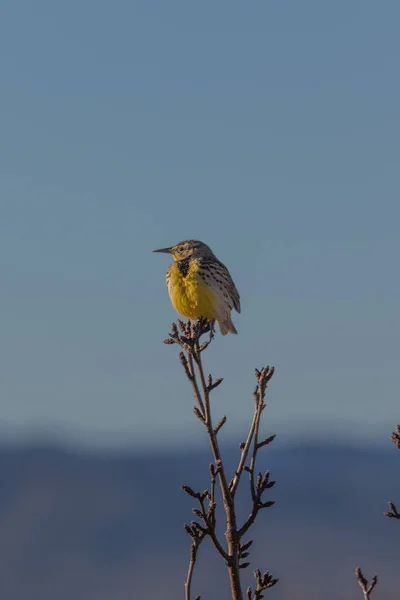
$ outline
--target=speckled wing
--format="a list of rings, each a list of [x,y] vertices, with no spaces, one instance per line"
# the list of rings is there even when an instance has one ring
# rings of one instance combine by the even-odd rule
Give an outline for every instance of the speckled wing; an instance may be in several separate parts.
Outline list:
[[[222,297],[231,311],[233,307],[239,314],[241,309],[240,304],[240,297],[238,291],[226,266],[216,258],[210,259],[206,257],[200,261],[199,267],[199,271],[204,281],[213,287],[218,296]]]
[[[221,275],[225,281],[226,281],[230,297],[233,303],[233,306],[238,313],[241,313],[240,298],[239,293],[227,268],[224,264],[219,261],[218,262],[221,268]]]

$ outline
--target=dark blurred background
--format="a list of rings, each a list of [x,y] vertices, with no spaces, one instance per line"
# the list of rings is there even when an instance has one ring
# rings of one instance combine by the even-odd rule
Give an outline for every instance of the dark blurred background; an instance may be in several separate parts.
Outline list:
[[[196,504],[179,488],[184,483],[202,491],[208,484],[209,454],[205,451],[166,452],[150,454],[91,455],[50,447],[2,448],[0,454],[0,594],[6,598],[39,600],[82,598],[89,600],[125,600],[144,597],[171,600],[182,597],[190,542],[182,524],[192,519],[191,509]],[[399,587],[398,558],[398,523],[383,516],[388,500],[400,500],[400,457],[394,445],[381,450],[327,443],[281,448],[277,439],[261,457],[260,468],[271,468],[271,478],[278,481],[268,496],[277,503],[261,513],[249,536],[254,541],[250,567],[244,574],[245,584],[251,583],[253,568],[267,569],[280,578],[278,585],[268,591],[268,596],[277,600],[294,597],[309,600],[358,599],[361,594],[354,576],[355,565],[360,564],[368,577],[378,572],[380,578],[376,598],[397,599]],[[212,600],[229,599],[229,586],[224,568],[213,547],[206,542],[200,548],[192,591]],[[239,513],[242,520],[250,507],[246,479],[239,500]],[[231,447],[226,454],[227,464],[232,467],[239,453]]]

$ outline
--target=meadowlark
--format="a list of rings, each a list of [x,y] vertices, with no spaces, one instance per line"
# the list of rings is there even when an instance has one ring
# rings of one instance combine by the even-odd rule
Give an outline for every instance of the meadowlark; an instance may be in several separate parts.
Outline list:
[[[210,248],[201,241],[193,240],[187,240],[168,248],[153,251],[172,254],[174,261],[167,270],[166,277],[167,288],[172,303],[176,311],[185,317],[194,320],[204,318],[211,322],[212,327],[216,320],[222,335],[226,335],[229,332],[236,334],[237,331],[231,319],[231,312],[233,308],[240,314],[240,299],[239,294],[228,270],[224,264],[218,260]]]

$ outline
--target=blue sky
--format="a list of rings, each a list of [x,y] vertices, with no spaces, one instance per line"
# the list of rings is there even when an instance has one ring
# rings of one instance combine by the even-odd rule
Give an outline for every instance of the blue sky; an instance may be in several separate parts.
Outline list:
[[[67,3],[4,0],[0,12],[0,254],[2,326],[0,340],[0,430],[5,438],[51,437],[99,446],[187,444],[203,442],[203,432],[193,416],[191,392],[181,373],[174,348],[161,344],[175,315],[167,295],[164,278],[169,258],[150,251],[187,238],[201,238],[229,267],[242,297],[242,314],[233,316],[240,335],[217,337],[207,356],[206,367],[226,380],[214,397],[216,415],[228,414],[225,439],[244,431],[252,414],[253,367],[268,364],[276,365],[265,428],[278,433],[282,443],[322,436],[385,442],[399,416],[400,381],[399,270],[400,50],[398,32],[400,5],[394,1],[355,1],[212,2],[71,0]]]

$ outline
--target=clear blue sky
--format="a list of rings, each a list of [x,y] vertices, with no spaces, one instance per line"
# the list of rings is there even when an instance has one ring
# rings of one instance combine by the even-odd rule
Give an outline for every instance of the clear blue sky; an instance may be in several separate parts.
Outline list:
[[[215,415],[228,414],[225,438],[247,428],[252,407],[253,367],[272,363],[278,368],[271,386],[266,431],[278,433],[282,442],[324,435],[334,439],[346,436],[386,442],[394,424],[400,420],[399,232],[400,98],[400,4],[394,0],[218,2],[96,0],[60,2],[3,0],[0,10],[0,267],[1,271],[0,400],[0,430],[5,437],[48,436],[99,445],[201,443],[204,434],[191,409],[193,401],[173,348],[162,345],[175,314],[168,299],[164,279],[169,257],[150,252],[189,237],[207,242],[231,271],[242,297],[242,314],[233,316],[240,335],[217,338],[207,357],[207,366],[226,381],[215,395]]]

